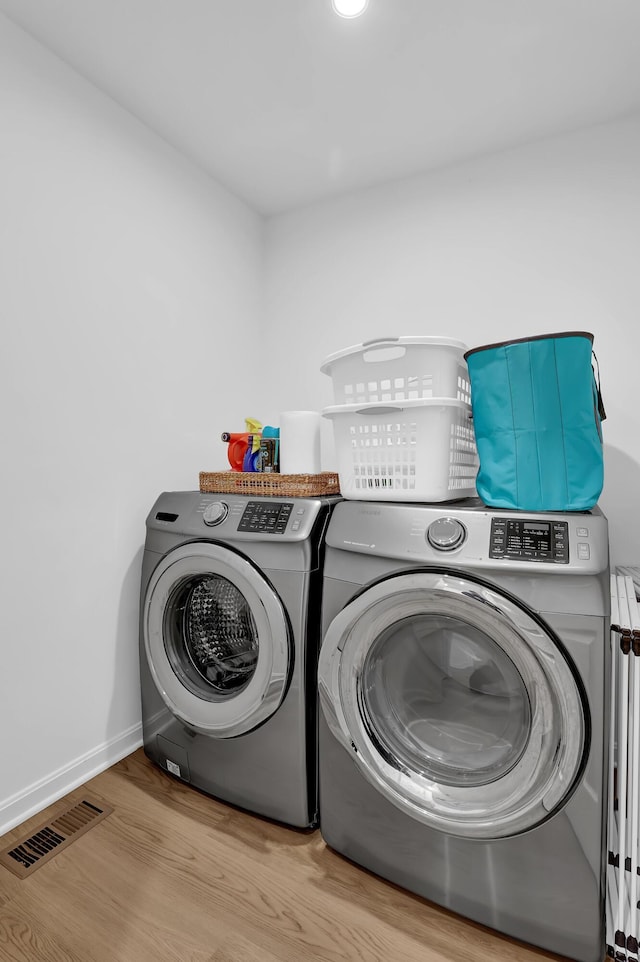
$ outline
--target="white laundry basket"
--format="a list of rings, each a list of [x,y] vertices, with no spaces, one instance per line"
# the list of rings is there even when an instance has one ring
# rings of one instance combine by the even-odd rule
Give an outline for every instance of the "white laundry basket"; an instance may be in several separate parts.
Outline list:
[[[478,463],[470,404],[453,398],[438,397],[429,399],[415,399],[384,404],[375,403],[332,406],[324,409],[323,416],[332,419],[341,495],[348,499],[381,501],[440,502],[476,496],[475,481]]]
[[[319,369],[333,379],[334,403],[342,405],[407,401],[444,397],[470,402],[470,385],[467,366],[463,356],[468,347],[461,341],[435,336],[403,336],[403,337],[375,339],[345,349],[328,356]]]

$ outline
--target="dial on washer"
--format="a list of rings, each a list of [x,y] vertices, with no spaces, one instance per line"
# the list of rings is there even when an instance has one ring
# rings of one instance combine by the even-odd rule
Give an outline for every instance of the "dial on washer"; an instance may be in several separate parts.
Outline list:
[[[203,514],[203,521],[209,526],[214,526],[220,524],[227,516],[229,510],[227,504],[220,501],[209,503],[205,508]]]
[[[466,530],[463,524],[455,519],[445,517],[436,520],[431,524],[427,530],[427,539],[434,549],[441,551],[450,551],[458,547],[464,542],[466,535]]]

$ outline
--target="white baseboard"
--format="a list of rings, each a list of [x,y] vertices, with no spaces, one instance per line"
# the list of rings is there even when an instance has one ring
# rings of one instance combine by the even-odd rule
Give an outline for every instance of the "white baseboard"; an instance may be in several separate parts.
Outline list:
[[[138,723],[100,746],[78,758],[23,790],[6,799],[0,799],[0,836],[26,820],[134,751],[142,745],[142,725]]]

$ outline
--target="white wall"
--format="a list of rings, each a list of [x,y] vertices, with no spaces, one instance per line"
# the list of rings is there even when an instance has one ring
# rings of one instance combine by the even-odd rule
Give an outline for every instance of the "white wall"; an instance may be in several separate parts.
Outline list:
[[[0,405],[2,412],[1,536],[2,634],[0,670],[0,833],[136,746],[140,739],[137,634],[139,571],[146,515],[161,489],[197,489],[199,471],[226,468],[226,450],[218,435],[232,424],[240,431],[247,413],[258,417],[257,353],[247,350],[261,332],[263,224],[258,216],[215,184],[134,119],[0,16],[0,298],[3,334],[0,355]]]
[[[324,356],[350,344],[384,334],[448,334],[470,345],[553,330],[584,329],[594,332],[609,420],[605,424],[607,480],[601,504],[610,518],[614,561],[638,561],[640,528],[634,497],[640,481],[640,426],[634,388],[640,346],[637,225],[640,221],[640,118],[604,126],[353,195],[263,222],[259,217],[0,16],[0,275],[3,333],[0,369],[2,415],[2,567],[3,637],[0,676],[0,834],[136,746],[140,738],[137,648],[139,569],[146,514],[160,489],[196,488],[198,470],[227,467],[219,432],[251,415],[274,424],[283,408],[321,408],[332,401],[331,382],[318,371]],[[330,427],[325,423],[324,468],[334,467]]]
[[[640,518],[636,494],[640,487],[640,420],[636,389],[640,351],[640,290],[637,280],[640,257],[640,116],[627,121],[601,126],[348,196],[269,220],[267,234],[267,328],[272,342],[287,345],[288,365],[273,400],[275,412],[285,405],[318,410],[332,402],[332,382],[318,370],[327,354],[374,337],[425,334],[445,335],[460,339],[470,346],[561,330],[588,330],[594,334],[608,419],[604,422],[606,482],[600,504],[609,518],[613,562],[640,562]],[[326,421],[323,437],[323,468],[335,469],[331,427]]]

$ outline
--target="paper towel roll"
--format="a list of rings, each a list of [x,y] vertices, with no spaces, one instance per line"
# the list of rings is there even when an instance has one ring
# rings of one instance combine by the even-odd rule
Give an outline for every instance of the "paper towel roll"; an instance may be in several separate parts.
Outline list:
[[[280,413],[280,474],[318,474],[321,470],[321,447],[320,443],[321,421],[321,415],[314,411],[289,411]]]

